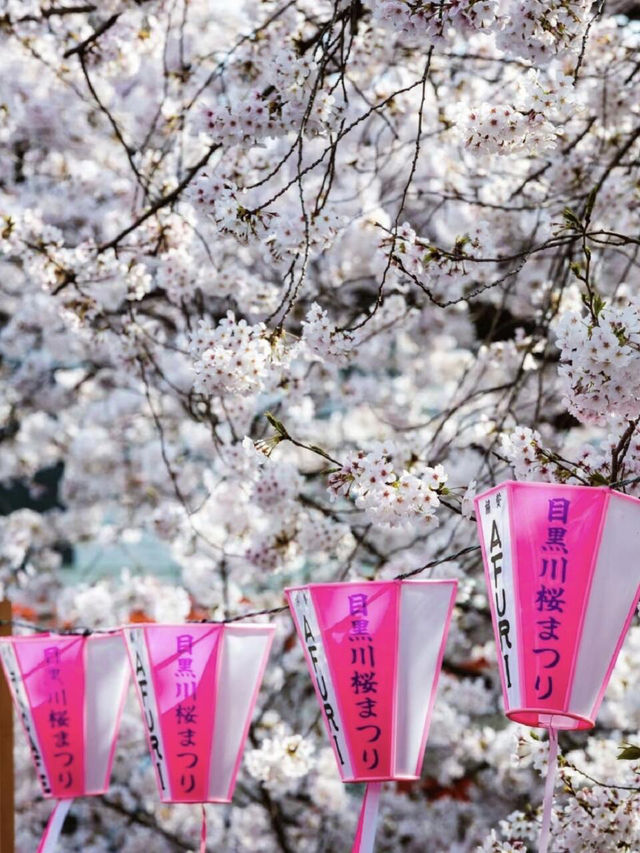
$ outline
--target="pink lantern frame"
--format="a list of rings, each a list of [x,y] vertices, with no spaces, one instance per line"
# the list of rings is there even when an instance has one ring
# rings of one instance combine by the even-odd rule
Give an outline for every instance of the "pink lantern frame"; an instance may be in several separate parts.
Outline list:
[[[320,706],[324,722],[343,782],[376,782],[419,779],[457,588],[457,580],[433,580],[402,580],[315,584],[289,588],[285,591]],[[353,676],[338,655],[340,645],[348,631],[349,614],[342,613],[349,590],[352,596],[369,595],[369,616],[378,620],[376,637],[383,642],[376,649],[376,662],[382,658],[383,671],[391,678],[385,685],[391,699],[382,710],[381,724],[387,728],[389,735],[385,773],[367,772],[357,757],[351,739],[356,728],[354,710],[350,706],[345,686]],[[434,633],[436,637],[426,665],[430,676],[427,684],[418,683],[412,692],[419,695],[413,700],[410,696],[407,669],[400,664],[403,653],[408,657],[412,641],[428,642],[428,624],[411,627],[411,620],[422,602],[418,599],[426,592],[437,595],[438,618]],[[405,711],[405,726],[400,725],[400,701],[410,705]],[[370,608],[377,603],[381,606],[377,614]]]
[[[199,623],[177,624],[140,623],[123,628],[135,688],[145,724],[145,735],[154,770],[160,800],[164,803],[231,803],[253,713],[262,682],[275,632],[275,626],[268,624],[239,625],[227,623]],[[154,640],[175,639],[175,632],[199,634],[198,642],[209,639],[212,644],[205,659],[200,662],[200,687],[205,684],[207,693],[211,693],[208,709],[201,706],[198,713],[208,712],[211,719],[198,721],[197,727],[207,752],[204,783],[190,796],[175,791],[175,770],[172,766],[167,748],[172,734],[165,721],[184,693],[174,694],[170,689],[179,685],[160,682],[158,674],[176,654],[168,656],[161,660],[150,642],[150,635],[156,634]],[[237,647],[244,641],[256,640],[257,656],[252,673],[244,673],[253,680],[246,690],[246,679],[238,678],[230,670],[230,660],[235,655],[236,665],[242,656]],[[224,783],[213,773],[215,762],[221,754],[224,767]],[[218,698],[223,689],[225,694],[219,703]],[[232,736],[227,730],[234,726]],[[239,715],[241,724],[236,726]]]
[[[129,668],[121,630],[89,635],[44,633],[33,636],[13,636],[0,639],[0,659],[21,724],[30,747],[30,753],[45,799],[70,800],[76,797],[101,795],[108,791],[119,729],[129,682]],[[61,768],[54,768],[52,762],[56,748],[43,731],[43,714],[63,707],[57,703],[51,704],[52,695],[58,697],[64,692],[68,725],[64,730],[70,740],[73,754],[81,768],[82,777],[66,789],[61,780],[64,776]],[[73,682],[66,683],[51,677],[54,666],[47,667],[43,655],[55,649],[59,655],[73,652]],[[105,679],[105,655],[111,658],[109,677]],[[100,738],[101,726],[107,727],[107,733]]]
[[[505,713],[512,720],[530,726],[561,730],[591,729],[640,598],[640,500],[605,487],[507,481],[475,497],[476,516],[500,670]]]

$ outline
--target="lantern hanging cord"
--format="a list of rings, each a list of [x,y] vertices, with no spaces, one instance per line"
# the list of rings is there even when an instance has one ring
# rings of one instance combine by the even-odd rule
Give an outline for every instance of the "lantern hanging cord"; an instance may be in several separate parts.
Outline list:
[[[608,484],[609,489],[616,489],[625,487],[631,485],[637,485],[640,481],[640,477],[635,477],[621,480]]]
[[[378,818],[380,797],[382,786],[382,782],[368,782],[366,786],[359,819],[356,835],[351,853],[373,853],[375,842],[376,829]]]
[[[456,553],[431,561],[425,565],[416,569],[395,576],[393,580],[404,580],[419,574],[424,571],[434,568],[441,564],[455,560],[467,554],[480,550],[480,545],[473,545],[462,549]]]
[[[207,843],[207,818],[205,804],[203,803],[201,804],[202,816],[201,828],[200,849],[200,853],[206,853]]]
[[[45,830],[38,847],[37,853],[53,853],[56,848],[58,839],[68,812],[73,802],[73,799],[58,799],[48,821]]]
[[[119,632],[119,628],[92,629],[79,626],[66,629],[60,629],[53,627],[45,627],[21,620],[0,620],[0,625],[29,629],[37,633],[54,633],[58,634],[88,636],[95,634],[113,634]],[[288,604],[278,607],[253,611],[222,620],[204,619],[186,619],[185,623],[204,624],[229,624],[260,616],[267,616],[276,615],[289,610]],[[405,580],[445,563],[455,560],[467,554],[480,550],[480,546],[475,545],[466,547],[455,553],[433,560],[422,566],[407,572],[396,575],[392,580]]]
[[[542,824],[540,833],[538,853],[547,853],[549,847],[550,835],[550,829],[557,764],[558,748],[558,733],[556,729],[552,727],[548,729],[549,735],[549,747],[546,782],[545,787],[543,806]]]

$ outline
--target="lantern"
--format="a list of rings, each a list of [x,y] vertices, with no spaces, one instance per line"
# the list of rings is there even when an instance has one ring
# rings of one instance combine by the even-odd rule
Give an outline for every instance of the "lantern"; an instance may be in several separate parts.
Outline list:
[[[497,649],[506,716],[525,725],[550,729],[550,748],[548,790],[552,791],[558,731],[592,728],[617,657],[640,597],[640,501],[605,487],[591,487],[557,484],[505,482],[474,499]],[[544,818],[540,850],[546,849],[551,804],[549,796]]]
[[[314,584],[285,590],[320,705],[325,725],[343,782],[366,782],[367,787],[354,848],[359,853],[373,849],[380,783],[387,780],[410,780],[419,778],[428,731],[457,584],[450,580],[396,581]]]
[[[53,849],[73,797],[103,794],[108,788],[120,719],[125,699],[129,675],[126,651],[120,630],[91,636],[47,633],[34,636],[15,636],[0,639],[0,656],[19,718],[23,725],[44,797],[59,799],[39,848],[42,853]]]
[[[141,707],[160,798],[164,802],[202,803],[231,801],[246,739],[275,628],[271,625],[195,624],[177,625],[141,625],[124,628],[136,689]]]

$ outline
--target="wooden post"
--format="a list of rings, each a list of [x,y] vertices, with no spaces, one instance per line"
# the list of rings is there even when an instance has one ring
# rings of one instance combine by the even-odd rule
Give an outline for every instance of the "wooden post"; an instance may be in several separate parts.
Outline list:
[[[13,716],[12,700],[4,675],[0,672],[0,852],[5,853],[15,853],[14,803]],[[12,613],[11,602],[3,598],[0,602],[0,636],[7,636],[12,633],[11,626]]]

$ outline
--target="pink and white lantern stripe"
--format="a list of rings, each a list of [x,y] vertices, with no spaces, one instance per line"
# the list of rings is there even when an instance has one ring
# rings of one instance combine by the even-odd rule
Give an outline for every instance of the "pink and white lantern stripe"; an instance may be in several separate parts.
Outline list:
[[[640,501],[605,487],[593,487],[508,481],[476,497],[475,505],[497,647],[506,715],[525,725],[565,730],[592,728],[617,657],[640,596]]]

